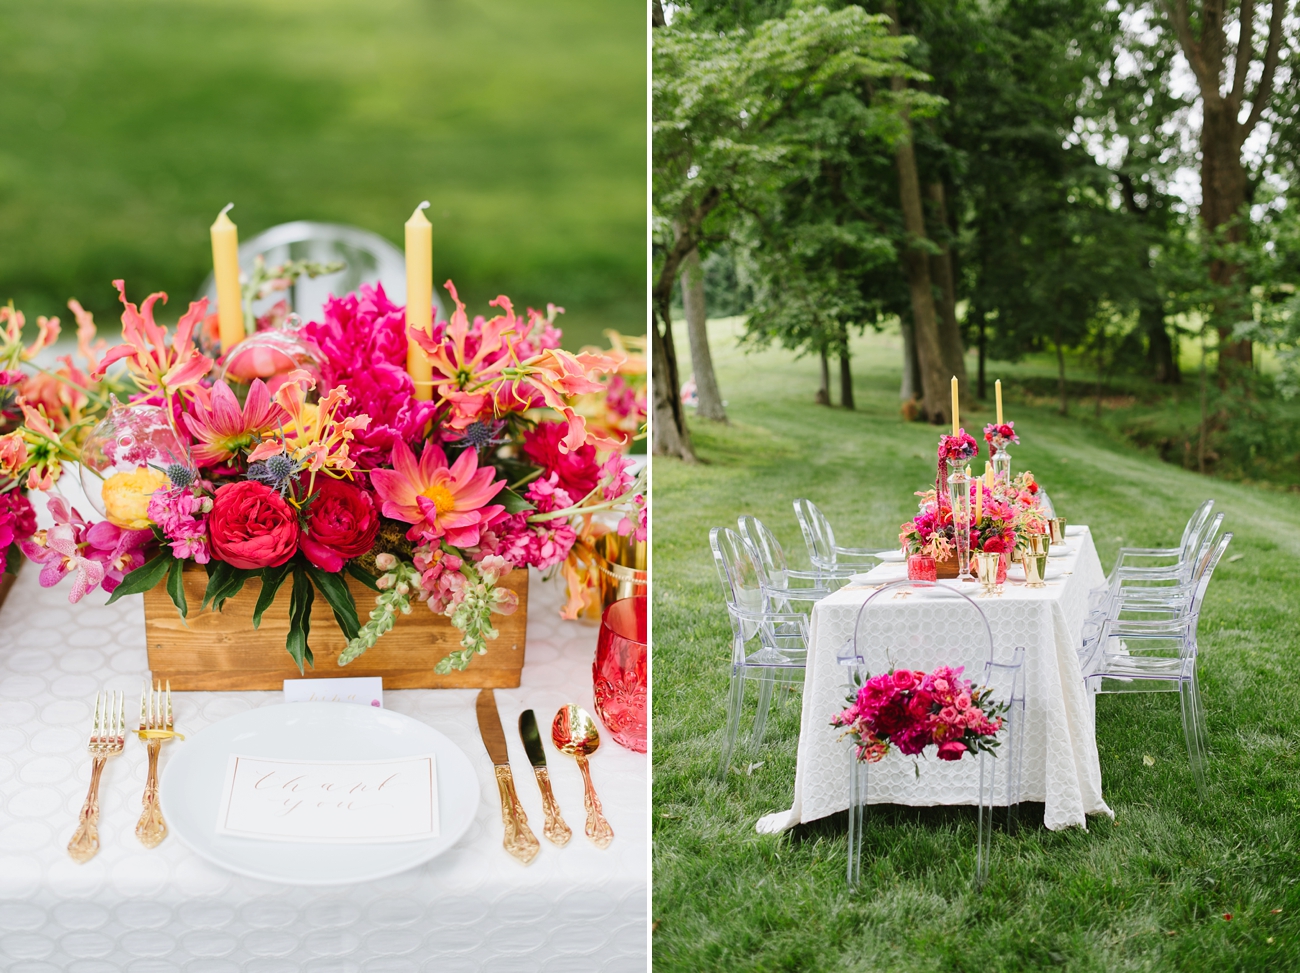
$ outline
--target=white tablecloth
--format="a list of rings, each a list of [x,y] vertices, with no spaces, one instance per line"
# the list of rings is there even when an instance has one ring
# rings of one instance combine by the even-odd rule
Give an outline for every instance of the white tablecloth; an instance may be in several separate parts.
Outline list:
[[[85,749],[95,691],[102,687],[125,690],[130,721],[146,667],[142,601],[135,595],[107,608],[101,591],[70,607],[67,585],[42,591],[35,566],[27,564],[0,615],[0,968],[8,973],[268,973],[314,971],[629,971],[646,969],[648,888],[647,758],[605,740],[590,766],[616,839],[605,852],[585,840],[581,778],[575,763],[547,746],[556,797],[575,836],[562,850],[541,838],[541,801],[511,716],[531,706],[545,726],[561,703],[574,701],[592,711],[591,667],[597,630],[557,618],[560,591],[533,575],[523,687],[495,692],[508,736],[518,790],[543,849],[526,868],[503,851],[497,785],[476,728],[473,690],[387,690],[384,706],[435,726],[465,751],[479,772],[482,805],[471,829],[449,853],[399,876],[362,885],[316,889],[278,885],[236,876],[195,856],[172,835],[157,849],[145,850],[133,835],[146,770],[144,747],[132,737],[123,755],[109,760],[101,787],[101,853],[80,866],[65,851],[89,782],[90,761]],[[174,693],[176,727],[189,734],[227,716],[282,699],[279,692]]]
[[[1053,830],[1084,824],[1087,813],[1112,814],[1102,798],[1092,697],[1083,684],[1077,654],[1089,590],[1104,582],[1104,575],[1089,531],[1070,538],[1073,550],[1064,558],[1051,558],[1051,563],[1069,573],[1039,590],[1008,582],[1002,596],[976,599],[987,617],[1000,658],[1017,645],[1025,648],[1026,709],[1022,800],[1045,803],[1044,826]],[[851,585],[817,603],[812,613],[792,809],[764,816],[757,822],[757,831],[771,834],[848,808],[849,744],[829,722],[846,704],[849,671],[837,661],[840,648],[852,638],[858,611],[873,589]],[[870,769],[869,802],[918,805],[975,804],[978,800],[978,761],[969,759],[951,763],[923,759],[918,778],[912,760],[894,753]],[[903,564],[881,564],[863,581],[868,584],[906,577]],[[923,629],[927,612],[947,610],[941,601],[919,599],[906,603],[902,610],[916,613]],[[969,595],[979,590],[977,584],[963,585]]]

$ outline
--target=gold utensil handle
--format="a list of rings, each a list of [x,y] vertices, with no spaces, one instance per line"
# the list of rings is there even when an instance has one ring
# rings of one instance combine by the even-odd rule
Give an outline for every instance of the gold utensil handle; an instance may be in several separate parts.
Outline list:
[[[548,770],[545,766],[534,767],[535,774],[541,793],[545,818],[544,831],[545,837],[557,846],[564,846],[571,838],[572,832],[563,819],[550,782]]]
[[[530,863],[540,850],[540,844],[528,826],[526,814],[518,798],[509,766],[496,765],[495,769],[501,800],[501,807],[504,830],[503,845],[507,852],[525,864]]]
[[[161,739],[154,738],[147,741],[148,765],[148,773],[142,803],[144,809],[135,829],[136,836],[145,847],[154,848],[163,841],[167,834],[167,830],[158,801],[158,758],[162,743]]]
[[[95,755],[93,759],[91,778],[87,795],[79,816],[79,824],[68,846],[68,853],[73,860],[83,864],[95,856],[100,848],[97,827],[99,816],[98,790],[101,778],[107,759],[107,755]]]
[[[577,755],[577,761],[584,779],[584,803],[587,814],[585,832],[588,838],[598,847],[602,849],[607,848],[614,836],[612,828],[604,817],[602,807],[591,779],[587,757]]]

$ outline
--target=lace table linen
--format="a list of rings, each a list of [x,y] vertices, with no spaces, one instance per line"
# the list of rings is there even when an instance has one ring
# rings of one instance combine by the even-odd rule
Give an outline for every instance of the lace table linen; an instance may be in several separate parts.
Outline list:
[[[192,854],[174,835],[149,851],[133,836],[146,774],[146,750],[135,738],[106,767],[101,788],[100,853],[80,866],[65,853],[89,782],[91,762],[86,746],[95,691],[104,687],[125,692],[129,727],[147,665],[140,595],[106,606],[101,591],[70,607],[67,585],[41,590],[34,565],[27,564],[0,614],[0,968],[9,973],[314,973],[318,971],[478,973],[493,971],[634,971],[647,966],[648,852],[647,757],[616,746],[602,728],[602,746],[591,762],[592,775],[616,837],[604,852],[583,837],[583,788],[577,764],[546,743],[554,792],[575,837],[562,849],[545,841],[532,865],[523,866],[503,850],[497,781],[476,727],[474,690],[388,690],[383,705],[441,730],[467,754],[478,772],[482,798],[474,823],[455,847],[427,864],[390,878],[358,885],[321,888],[287,886],[236,876]],[[558,618],[562,591],[533,572],[526,663],[519,690],[496,690],[518,790],[533,830],[541,839],[542,801],[514,724],[517,713],[533,707],[545,732],[560,705],[575,701],[592,712],[592,666],[597,630]],[[173,693],[177,730],[188,735],[232,714],[283,700],[280,692]]]
[[[1105,579],[1089,530],[1069,538],[1071,553],[1049,561],[1064,573],[1042,590],[1008,582],[1001,597],[975,597],[988,620],[999,659],[1016,646],[1025,647],[1026,705],[1022,801],[1045,803],[1044,824],[1050,830],[1086,825],[1086,814],[1113,814],[1103,801],[1091,695],[1084,686],[1077,655],[1089,592]],[[755,826],[760,833],[773,833],[847,809],[850,745],[830,720],[846,706],[851,671],[839,662],[840,649],[852,640],[858,611],[877,584],[906,577],[904,564],[880,564],[858,585],[851,585],[818,602],[812,612],[793,802],[789,810],[766,815]],[[951,763],[921,758],[918,778],[912,759],[894,753],[870,769],[869,803],[937,805],[978,803],[979,762],[971,758]],[[918,635],[928,626],[944,624],[943,612],[954,613],[951,600],[929,600],[917,595],[897,607],[915,615]],[[962,591],[975,596],[979,585],[963,582]],[[874,673],[882,664],[868,660]]]

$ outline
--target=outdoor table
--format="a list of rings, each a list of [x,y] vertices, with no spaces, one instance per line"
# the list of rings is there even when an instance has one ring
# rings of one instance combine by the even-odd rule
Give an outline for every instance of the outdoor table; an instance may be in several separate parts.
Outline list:
[[[42,590],[35,565],[26,564],[0,615],[0,968],[13,973],[92,973],[337,971],[625,971],[646,968],[648,887],[647,757],[615,745],[606,733],[590,768],[616,839],[604,852],[585,839],[582,780],[575,762],[546,745],[554,791],[574,838],[562,849],[541,838],[542,807],[538,788],[509,714],[533,707],[545,732],[560,705],[574,701],[592,712],[592,668],[596,629],[558,618],[561,587],[532,573],[526,662],[520,689],[496,689],[520,798],[543,847],[528,867],[504,852],[497,783],[474,718],[476,690],[385,691],[383,706],[432,725],[465,751],[477,770],[482,795],[473,826],[449,852],[395,877],[351,886],[299,887],[240,877],[200,858],[172,835],[149,851],[133,835],[146,775],[146,749],[130,733],[124,753],[108,762],[101,787],[100,853],[85,865],[73,862],[65,851],[89,783],[91,760],[86,748],[96,690],[123,690],[131,729],[146,667],[142,597],[130,596],[109,607],[101,590],[70,606],[67,586]],[[175,729],[190,736],[223,717],[282,700],[280,692],[174,692]],[[161,751],[164,778],[170,749],[186,745],[176,740]]]
[[[1026,699],[1022,801],[1045,803],[1044,825],[1054,831],[1074,825],[1085,827],[1086,814],[1112,814],[1102,798],[1092,695],[1084,685],[1077,654],[1090,591],[1105,580],[1090,531],[1085,529],[1069,538],[1071,553],[1049,560],[1069,573],[1037,590],[1009,580],[1000,596],[974,598],[987,617],[999,658],[1006,658],[1013,647],[1024,646]],[[812,610],[793,801],[790,810],[766,815],[756,825],[758,832],[773,833],[847,809],[850,745],[830,720],[847,705],[850,670],[839,662],[839,650],[853,638],[858,611],[877,585],[906,578],[906,565],[887,562],[872,569],[859,583],[848,585],[817,603]],[[919,777],[912,760],[891,754],[870,769],[869,803],[921,805],[978,804],[979,761],[970,759],[954,762],[921,759]],[[899,605],[899,610],[915,613],[923,632],[926,613],[952,609],[937,600],[918,598]],[[951,581],[969,595],[980,591],[977,583]]]

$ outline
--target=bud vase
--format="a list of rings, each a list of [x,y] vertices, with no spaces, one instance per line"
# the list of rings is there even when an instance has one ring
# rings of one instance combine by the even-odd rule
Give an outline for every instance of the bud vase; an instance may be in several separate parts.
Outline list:
[[[999,447],[997,443],[992,444],[991,465],[993,469],[995,478],[1000,480],[1009,485],[1011,481],[1011,456],[1005,446]]]
[[[948,477],[948,482],[958,563],[958,578],[964,580],[973,580],[970,571],[970,533],[972,524],[971,493],[971,478],[965,471],[964,467],[960,467]]]

